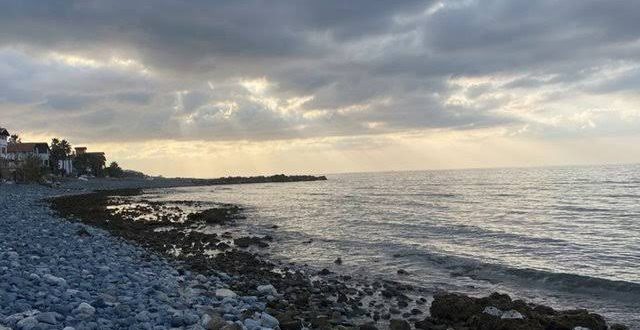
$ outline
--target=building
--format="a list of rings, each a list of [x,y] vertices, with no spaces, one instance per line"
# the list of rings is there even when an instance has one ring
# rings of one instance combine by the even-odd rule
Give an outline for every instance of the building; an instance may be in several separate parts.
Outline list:
[[[104,152],[87,152],[87,147],[75,147],[75,153],[73,157],[74,161],[73,165],[74,169],[77,174],[86,174],[98,176],[102,175],[105,167],[106,157]]]
[[[50,150],[49,146],[46,142],[28,143],[20,142],[22,143],[7,143],[7,159],[14,162],[19,162],[23,160],[29,156],[35,156],[39,158],[43,167],[50,167]]]
[[[5,159],[7,158],[7,156],[8,138],[10,137],[10,133],[5,129],[1,127],[0,128],[0,158]]]
[[[63,175],[69,175],[73,173],[74,171],[73,164],[73,160],[71,159],[66,159],[62,160],[58,160],[58,168]]]

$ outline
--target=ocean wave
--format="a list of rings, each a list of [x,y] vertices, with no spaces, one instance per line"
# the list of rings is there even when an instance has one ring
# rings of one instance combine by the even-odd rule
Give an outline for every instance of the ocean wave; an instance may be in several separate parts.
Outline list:
[[[466,277],[476,280],[489,282],[493,284],[502,283],[510,283],[526,287],[536,286],[542,289],[551,289],[569,293],[612,297],[621,300],[638,302],[640,298],[640,283],[575,274],[528,268],[519,268],[507,265],[484,262],[470,258],[423,251],[415,251],[412,253],[402,254],[402,258],[409,258],[418,261],[428,262],[437,267],[442,267],[448,270],[452,277]]]

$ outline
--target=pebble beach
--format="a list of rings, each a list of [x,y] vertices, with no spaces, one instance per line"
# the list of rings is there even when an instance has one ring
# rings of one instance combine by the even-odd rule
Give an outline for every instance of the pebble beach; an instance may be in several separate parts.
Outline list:
[[[73,181],[55,189],[37,185],[0,185],[0,329],[158,329],[182,328],[187,329],[240,329],[249,324],[265,328],[275,328],[279,324],[276,319],[263,312],[265,305],[257,296],[240,296],[227,288],[228,275],[223,273],[207,276],[193,273],[154,254],[99,229],[68,221],[55,215],[42,199],[63,194],[76,194],[99,189],[170,186],[177,183],[170,181],[119,180],[97,180],[90,182]]]

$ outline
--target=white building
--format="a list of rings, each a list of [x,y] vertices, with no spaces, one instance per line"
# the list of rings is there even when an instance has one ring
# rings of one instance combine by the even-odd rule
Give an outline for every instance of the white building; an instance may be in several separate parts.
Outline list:
[[[74,169],[73,167],[73,163],[72,159],[67,159],[63,160],[58,160],[58,168],[62,173],[64,175],[68,175],[72,173],[73,173]]]
[[[41,142],[39,143],[9,143],[7,146],[7,157],[10,161],[19,162],[23,160],[27,157],[31,155],[37,156],[41,161],[43,167],[50,167],[50,148],[46,142]]]
[[[0,158],[6,159],[7,157],[8,139],[10,136],[9,132],[5,129],[1,127],[0,128]]]

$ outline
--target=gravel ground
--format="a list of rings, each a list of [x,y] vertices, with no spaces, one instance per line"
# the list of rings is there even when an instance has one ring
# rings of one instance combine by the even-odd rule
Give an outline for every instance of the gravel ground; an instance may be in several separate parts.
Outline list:
[[[191,273],[174,264],[98,229],[61,219],[49,209],[42,199],[58,195],[87,192],[91,190],[141,187],[145,188],[175,186],[184,182],[169,180],[95,180],[89,181],[71,180],[56,188],[33,185],[0,185],[0,330],[13,329],[241,329],[278,328],[278,321],[265,312],[265,303],[261,297],[238,296],[226,286],[231,278],[222,272],[208,277]]]

